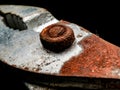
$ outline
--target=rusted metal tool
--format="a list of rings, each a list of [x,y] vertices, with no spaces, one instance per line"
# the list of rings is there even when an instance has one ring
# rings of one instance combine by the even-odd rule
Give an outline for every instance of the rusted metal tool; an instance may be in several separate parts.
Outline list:
[[[0,15],[1,13],[0,20],[0,61],[12,67],[29,73],[27,77],[30,77],[30,73],[32,78],[28,78],[31,82],[42,83],[46,85],[64,87],[69,87],[92,88],[120,88],[120,48],[117,46],[110,43],[106,41],[82,27],[76,24],[67,21],[61,20],[56,19],[50,12],[43,8],[30,6],[12,5],[0,5]]]

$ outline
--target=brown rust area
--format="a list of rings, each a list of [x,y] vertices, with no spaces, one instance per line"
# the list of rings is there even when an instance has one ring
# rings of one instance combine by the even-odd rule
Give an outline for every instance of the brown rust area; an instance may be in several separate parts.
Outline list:
[[[55,26],[49,30],[49,36],[52,37],[58,37],[64,34],[65,30],[65,28],[59,25],[58,27],[57,25]]]
[[[118,68],[120,68],[120,48],[108,42],[93,34],[93,35],[84,39],[80,42],[78,43],[82,45],[84,50],[83,51],[80,55],[72,57],[71,59],[64,64],[60,72],[61,75],[70,76],[79,76],[96,77],[102,77],[113,78],[120,77],[120,76],[116,74],[116,75],[112,73],[112,70]]]
[[[40,34],[40,39],[44,47],[45,48],[50,50],[54,52],[61,52],[70,47],[74,41],[75,39],[74,33],[72,29],[73,28],[71,28],[66,25],[65,25],[63,21],[59,21],[61,22],[54,24],[47,26],[49,27],[44,28]]]

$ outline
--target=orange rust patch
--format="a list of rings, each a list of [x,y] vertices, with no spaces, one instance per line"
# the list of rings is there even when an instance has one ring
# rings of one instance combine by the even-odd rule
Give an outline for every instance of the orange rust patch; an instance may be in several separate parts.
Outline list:
[[[114,78],[118,76],[112,74],[112,70],[116,68],[120,68],[120,48],[108,42],[93,34],[92,36],[86,38],[79,43],[80,44],[82,45],[84,49],[82,53],[79,55],[72,58],[64,64],[60,72],[61,75],[70,76],[79,76],[96,77],[111,77],[109,78],[113,77]]]

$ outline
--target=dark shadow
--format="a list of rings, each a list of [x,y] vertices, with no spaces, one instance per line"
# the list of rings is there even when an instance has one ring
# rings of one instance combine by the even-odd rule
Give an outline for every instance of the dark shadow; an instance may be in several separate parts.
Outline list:
[[[24,84],[24,83],[23,79],[16,75],[8,71],[10,70],[5,66],[7,65],[4,65],[1,61],[0,64],[0,87],[1,89],[0,90],[9,90],[7,89],[12,90],[29,90]]]
[[[30,73],[30,72],[23,71],[7,65],[8,65],[2,62],[0,62],[0,85],[1,85],[1,90],[8,90],[9,88],[10,90],[29,90],[29,88],[25,85],[25,83],[31,84],[30,85],[36,85],[36,86],[39,86],[45,88],[53,89],[53,90],[70,90],[70,89],[74,89],[74,90],[89,90],[84,88],[80,88],[80,87],[60,87],[60,86],[52,86],[47,84],[47,85],[43,83],[46,82],[49,83],[49,81],[52,82],[52,81],[54,82],[55,81],[56,82],[55,80],[60,80],[61,83],[61,77],[56,78],[56,77],[53,76],[51,77],[51,76],[48,76],[48,75],[46,76],[46,75],[44,76],[42,75],[40,76],[40,74],[35,74],[35,73],[33,73],[32,72]],[[63,81],[67,81],[66,79],[65,80],[63,79]],[[48,81],[48,79],[51,79]],[[52,80],[52,81],[50,81],[50,80]],[[49,78],[47,79],[47,78]],[[42,79],[44,79],[42,80]],[[38,81],[40,81],[38,82]],[[42,81],[44,81],[42,82]],[[58,81],[57,82],[58,83]],[[37,80],[37,81],[36,81]],[[48,82],[47,82],[48,81]],[[69,82],[69,81],[68,81]]]
[[[91,0],[87,1],[85,0],[81,0],[79,3],[79,0],[71,0],[67,1],[63,0],[9,0],[11,1],[5,0],[1,0],[0,3],[1,4],[7,4],[24,5],[36,6],[40,7],[45,8],[53,14],[56,18],[60,20],[62,19],[70,22],[75,23],[79,25],[84,27],[90,31],[98,35],[104,39],[116,45],[120,46],[120,39],[119,41],[120,35],[120,30],[119,23],[120,19],[119,15],[120,16],[119,12],[120,8],[119,2],[112,1],[106,2],[99,0],[101,1],[96,1],[92,2]]]

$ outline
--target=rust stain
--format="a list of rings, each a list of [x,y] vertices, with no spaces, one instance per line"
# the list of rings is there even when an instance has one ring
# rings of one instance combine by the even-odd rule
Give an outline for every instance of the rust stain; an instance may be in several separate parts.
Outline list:
[[[70,76],[79,76],[96,77],[101,77],[116,78],[120,77],[119,75],[116,75],[112,73],[112,70],[116,68],[120,68],[120,48],[108,42],[93,34],[92,36],[86,38],[80,42],[78,43],[82,45],[84,49],[82,53],[80,55],[73,57],[68,61],[64,64],[60,72],[61,75]]]
[[[28,67],[24,67],[24,70],[29,70],[29,68]]]
[[[44,28],[40,34],[40,39],[42,43],[45,48],[55,52],[59,52],[63,51],[67,48],[71,46],[75,39],[74,33],[72,29],[69,27],[65,25],[64,26],[64,21],[62,25],[62,20],[60,23],[49,25],[48,27]]]

